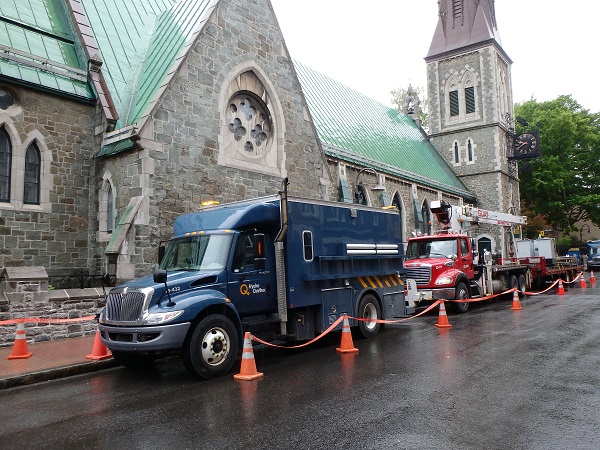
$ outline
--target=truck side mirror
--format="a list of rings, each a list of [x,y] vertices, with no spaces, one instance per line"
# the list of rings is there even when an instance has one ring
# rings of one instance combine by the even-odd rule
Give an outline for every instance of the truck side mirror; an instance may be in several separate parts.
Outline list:
[[[158,264],[160,264],[161,263],[166,251],[166,247],[165,246],[161,244],[158,248]]]
[[[158,269],[154,272],[153,279],[155,283],[165,283],[167,279],[167,270]]]
[[[256,233],[254,236],[254,265],[255,269],[260,270],[264,270],[266,267],[265,239],[264,233]]]

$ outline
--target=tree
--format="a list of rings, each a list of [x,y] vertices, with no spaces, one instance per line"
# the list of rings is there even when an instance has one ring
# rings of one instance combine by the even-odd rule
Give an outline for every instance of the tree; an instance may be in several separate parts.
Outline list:
[[[600,224],[600,114],[589,112],[570,96],[560,96],[554,100],[540,103],[533,99],[515,105],[515,115],[525,119],[529,124],[529,130],[533,126],[539,127],[542,156],[525,162],[520,160],[520,188],[522,209],[536,215],[542,215],[548,223],[556,229],[568,232],[574,230],[574,223],[583,220],[589,220],[596,225]],[[527,131],[525,126],[518,124],[516,133]]]

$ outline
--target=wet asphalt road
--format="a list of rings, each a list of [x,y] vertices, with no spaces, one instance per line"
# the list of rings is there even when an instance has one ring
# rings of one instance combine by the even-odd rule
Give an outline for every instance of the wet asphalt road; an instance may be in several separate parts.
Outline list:
[[[0,446],[5,449],[60,448],[143,449],[176,448],[205,449],[440,449],[597,449],[600,445],[600,288],[572,288],[564,296],[542,295],[521,300],[523,311],[510,311],[511,299],[487,302],[462,315],[449,315],[451,330],[436,329],[437,313],[388,328],[372,340],[353,340],[361,352],[355,355],[339,355],[335,350],[340,341],[339,333],[305,350],[255,350],[256,365],[266,375],[257,381],[235,381],[231,376],[201,382],[189,376],[178,360],[160,361],[151,372],[139,373],[120,368],[0,392]]]

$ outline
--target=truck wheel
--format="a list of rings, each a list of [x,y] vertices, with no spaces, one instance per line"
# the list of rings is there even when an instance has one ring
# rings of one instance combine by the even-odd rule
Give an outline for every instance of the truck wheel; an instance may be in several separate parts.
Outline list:
[[[206,379],[216,378],[229,372],[239,353],[239,340],[237,330],[229,318],[219,314],[212,314],[200,321],[193,329],[184,343],[182,358],[185,366],[189,372]]]
[[[456,287],[455,294],[455,299],[466,299],[470,298],[468,289],[466,285],[461,281]],[[462,313],[466,312],[469,308],[469,302],[451,302],[452,306],[454,312],[458,313]]]
[[[518,280],[518,288],[520,292],[519,294],[520,296],[524,296],[524,294],[522,294],[526,291],[527,287],[526,283],[526,279],[525,275],[521,274],[520,273]]]
[[[567,283],[569,283],[571,282],[573,278],[571,274],[571,272],[567,271],[565,274],[565,280],[563,280]]]
[[[115,361],[120,364],[130,369],[140,369],[150,367],[154,361],[156,359],[154,355],[133,352],[119,351],[112,351],[112,355]]]
[[[381,319],[381,309],[377,300],[373,295],[369,294],[363,296],[359,303],[357,317],[367,319]],[[378,332],[380,327],[380,323],[374,322],[358,321],[358,329],[361,336],[365,338],[370,338],[375,336]]]
[[[510,284],[509,285],[509,289],[511,289],[515,288],[519,289],[519,285],[518,280],[516,275],[511,275],[509,280]]]

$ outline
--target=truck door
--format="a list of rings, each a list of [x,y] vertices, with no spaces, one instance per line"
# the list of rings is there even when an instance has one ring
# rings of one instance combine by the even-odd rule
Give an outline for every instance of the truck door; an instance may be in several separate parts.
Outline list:
[[[273,245],[265,245],[266,259],[264,269],[258,269],[254,264],[255,252],[255,242],[253,233],[239,233],[234,247],[228,286],[228,295],[241,315],[272,311],[276,310],[276,291],[274,265]]]
[[[460,270],[464,272],[470,280],[474,278],[474,264],[472,251],[469,240],[461,236],[459,244],[459,250],[460,254],[458,258],[459,266]]]

